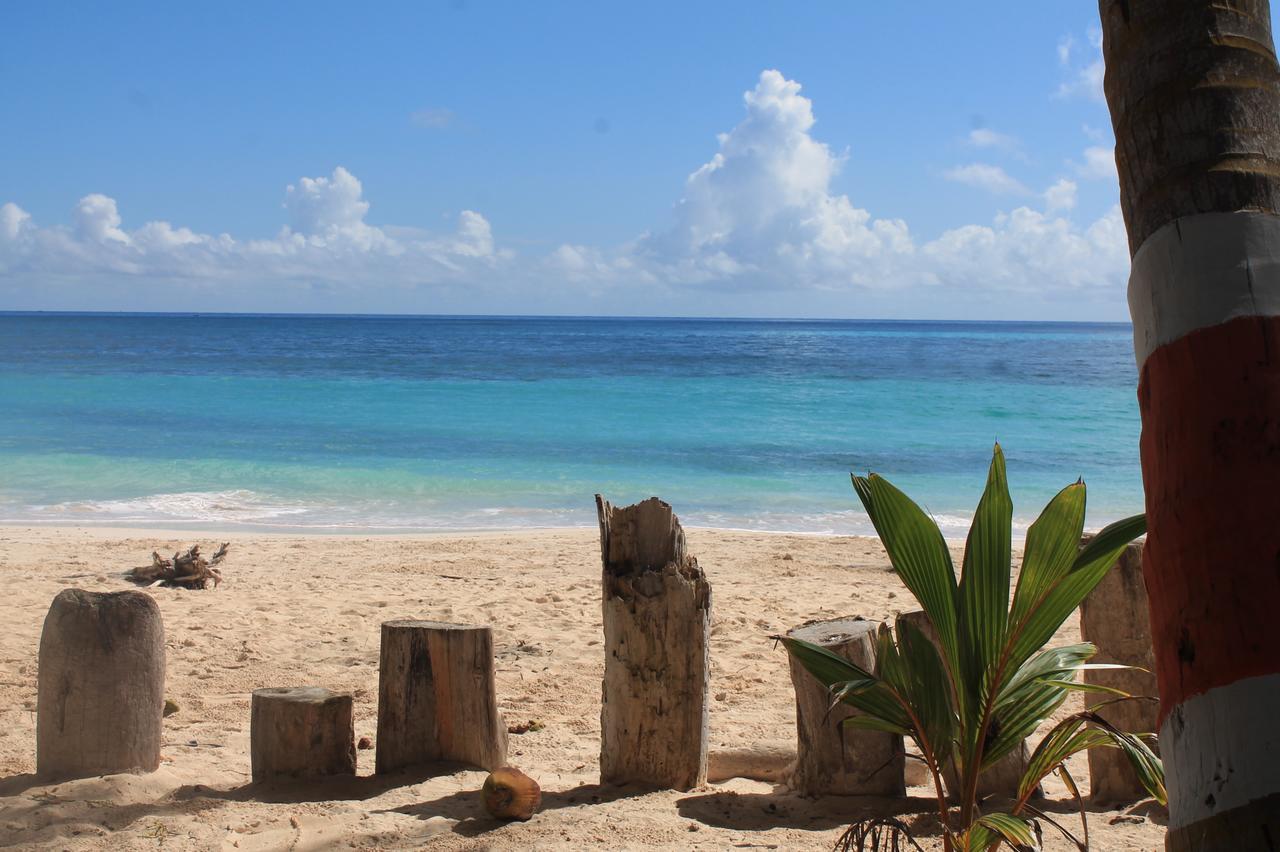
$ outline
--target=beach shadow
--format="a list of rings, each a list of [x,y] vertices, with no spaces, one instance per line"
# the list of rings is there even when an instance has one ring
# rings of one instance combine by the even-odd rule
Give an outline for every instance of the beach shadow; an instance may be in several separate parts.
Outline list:
[[[475,837],[508,825],[510,821],[493,818],[484,809],[479,788],[475,790],[460,791],[439,798],[388,809],[378,813],[399,813],[425,820],[440,817],[453,821],[452,831],[462,836]],[[622,786],[591,784],[585,784],[562,791],[544,791],[538,813],[568,808],[604,804],[655,792],[654,788],[626,785]]]
[[[34,787],[49,784],[50,780],[32,773],[25,773],[11,776],[0,779],[0,797],[14,796],[19,795]]]
[[[252,801],[275,804],[333,801],[363,801],[378,797],[390,790],[420,783],[432,778],[456,774],[460,771],[475,771],[475,767],[454,763],[437,763],[402,772],[377,774],[365,776],[332,776],[316,778],[280,778],[259,782],[251,782],[234,788],[220,789],[198,784],[180,787],[173,795],[175,799],[209,798],[236,801]]]
[[[676,806],[681,816],[709,826],[745,830],[766,830],[777,828],[824,830],[843,827],[862,819],[880,816],[901,817],[917,835],[928,836],[938,832],[934,800],[918,797],[896,798],[864,797],[834,797],[806,798],[778,786],[772,793],[740,793],[732,791],[721,791],[688,796],[677,801]]]

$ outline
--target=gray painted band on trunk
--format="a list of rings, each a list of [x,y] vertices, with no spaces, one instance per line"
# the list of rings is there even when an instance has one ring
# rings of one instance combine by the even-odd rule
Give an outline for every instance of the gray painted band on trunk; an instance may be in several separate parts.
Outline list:
[[[1158,737],[1165,767],[1171,830],[1181,828],[1280,791],[1280,739],[1273,734],[1280,715],[1280,673],[1242,679],[1186,700],[1168,715]]]
[[[1217,325],[1241,316],[1280,316],[1280,216],[1255,212],[1201,214],[1180,218],[1163,226],[1146,240],[1134,256],[1128,287],[1128,298],[1133,324],[1135,353],[1139,369],[1154,350],[1200,328]]]

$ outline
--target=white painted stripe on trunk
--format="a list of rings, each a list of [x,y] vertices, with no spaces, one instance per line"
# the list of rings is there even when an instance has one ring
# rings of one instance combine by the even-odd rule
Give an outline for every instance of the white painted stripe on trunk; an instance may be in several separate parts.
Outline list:
[[[1180,218],[1160,228],[1145,241],[1134,256],[1127,292],[1134,329],[1135,351],[1139,368],[1155,349],[1200,328],[1216,325],[1244,315],[1280,316],[1280,216],[1256,212],[1202,214]]]
[[[1169,797],[1170,829],[1176,829],[1280,791],[1280,673],[1244,679],[1186,700],[1170,713],[1160,731],[1160,748],[1166,771],[1166,786]]]

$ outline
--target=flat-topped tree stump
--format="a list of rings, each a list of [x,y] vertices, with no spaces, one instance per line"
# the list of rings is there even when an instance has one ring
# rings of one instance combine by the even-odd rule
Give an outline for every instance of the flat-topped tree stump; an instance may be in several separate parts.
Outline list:
[[[600,771],[602,783],[637,783],[685,791],[705,783],[707,773],[710,606],[710,587],[695,558],[687,553],[683,530],[668,504],[653,497],[630,507],[615,507],[596,494],[601,537],[605,668],[602,690]]]
[[[254,783],[279,777],[314,777],[338,775],[354,775],[356,771],[356,753],[353,723],[353,697],[349,692],[334,692],[324,688],[312,686],[291,688],[261,688],[253,691],[251,703],[251,770]]]
[[[50,777],[72,778],[112,773],[153,771],[159,767],[165,675],[164,630],[158,605],[149,595],[138,591],[99,593],[67,588],[54,598],[45,620],[39,650],[37,716],[37,773]]]
[[[977,793],[980,799],[990,796],[1017,798],[1019,785],[1029,763],[1030,754],[1025,741],[1016,748],[980,774]],[[922,609],[899,614],[896,619],[897,629],[901,631],[901,623],[908,622],[928,638],[941,655],[942,651],[937,633],[927,615]],[[954,798],[960,795],[958,774],[953,766],[949,764],[943,767],[943,779],[948,795]],[[1032,798],[1041,798],[1042,788],[1038,785]]]
[[[1114,670],[1085,670],[1085,683],[1123,690],[1133,696],[1158,696],[1147,594],[1142,569],[1142,542],[1135,542],[1128,546],[1102,580],[1082,603],[1080,610],[1081,638],[1094,644],[1099,651],[1092,662],[1121,664],[1137,668]],[[1118,748],[1095,748],[1088,751],[1091,797],[1094,802],[1119,803],[1136,801],[1149,797],[1128,760]],[[1112,702],[1100,708],[1099,715],[1121,730],[1134,733],[1149,733],[1158,730],[1159,702],[1153,700]],[[1082,539],[1082,548],[1091,539],[1090,535]]]
[[[376,772],[385,773],[440,761],[457,761],[493,771],[506,763],[507,729],[496,700],[492,633],[490,627],[415,620],[395,620],[382,624],[380,662]]]
[[[800,664],[794,656],[789,656],[791,676],[796,696],[797,714],[797,747],[796,762],[789,783],[793,789],[807,796],[836,795],[869,795],[899,797],[905,795],[905,754],[903,738],[896,734],[842,728],[842,720],[862,713],[848,704],[841,703],[832,708],[829,691]],[[856,617],[810,622],[790,630],[788,636],[818,645],[869,672],[876,672],[875,638],[879,623]]]

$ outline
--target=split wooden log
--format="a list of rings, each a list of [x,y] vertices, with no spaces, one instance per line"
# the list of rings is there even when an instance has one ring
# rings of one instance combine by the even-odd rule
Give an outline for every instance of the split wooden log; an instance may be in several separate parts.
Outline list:
[[[492,630],[488,627],[415,620],[395,620],[382,624],[377,738],[376,773],[386,773],[440,761],[457,761],[493,771],[506,763],[507,726],[499,710],[496,695]]]
[[[978,780],[978,798],[993,796],[1017,799],[1019,785],[1029,763],[1030,754],[1025,741],[1011,752],[981,773]],[[899,632],[903,623],[909,623],[929,639],[941,655],[941,648],[938,635],[926,613],[922,609],[898,614],[896,621]],[[960,781],[954,765],[949,764],[943,767],[943,779],[948,795],[954,799],[960,795]],[[1032,798],[1041,798],[1043,789],[1038,785]]]
[[[192,545],[186,552],[175,553],[172,559],[163,559],[153,550],[151,565],[133,568],[126,576],[134,582],[151,586],[162,585],[204,589],[211,581],[215,588],[222,581],[221,571],[217,566],[225,557],[230,544],[224,541],[208,561],[200,554],[198,545]]]
[[[137,591],[98,593],[68,588],[54,598],[45,620],[39,646],[37,716],[37,772],[43,776],[69,778],[112,773],[153,771],[159,766],[165,677],[164,631],[159,608],[150,595]]]
[[[829,691],[793,657],[789,657],[797,708],[797,756],[790,782],[792,788],[806,796],[847,795],[905,796],[905,750],[902,736],[890,733],[844,729],[841,722],[861,712],[843,702],[832,707]],[[810,622],[790,630],[788,636],[818,645],[869,672],[876,672],[875,640],[879,623],[856,617]]]
[[[1129,544],[1101,581],[1083,602],[1080,609],[1081,638],[1094,644],[1099,651],[1092,662],[1121,664],[1135,668],[1113,670],[1086,670],[1083,677],[1087,683],[1121,690],[1135,696],[1158,696],[1148,601],[1142,567],[1142,542]],[[1147,798],[1148,794],[1127,759],[1119,749],[1095,748],[1088,751],[1091,799],[1100,803],[1125,803]],[[1158,729],[1158,700],[1124,701],[1105,705],[1098,712],[1104,719],[1121,730],[1133,733],[1151,733]],[[1091,539],[1091,535],[1082,539],[1082,548]]]
[[[282,776],[303,778],[338,775],[354,775],[356,771],[356,754],[353,720],[353,699],[351,693],[314,687],[262,688],[253,691],[251,702],[251,768],[253,782],[259,782]]]
[[[668,504],[653,497],[630,507],[615,507],[596,494],[601,538],[605,667],[602,689],[600,772],[602,783],[636,783],[685,791],[704,784],[707,776],[710,607],[711,588],[695,558],[687,553],[683,530]]]

